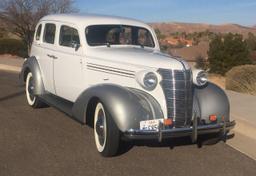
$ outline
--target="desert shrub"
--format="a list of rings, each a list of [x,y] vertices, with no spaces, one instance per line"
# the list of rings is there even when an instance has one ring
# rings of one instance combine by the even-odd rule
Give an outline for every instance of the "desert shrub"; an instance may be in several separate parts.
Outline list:
[[[219,74],[223,75],[232,68],[236,66],[248,64],[249,64],[253,63],[249,57],[249,49],[247,43],[243,40],[243,36],[239,34],[234,34],[230,33],[223,36],[219,35],[218,35],[211,40],[208,53],[208,58],[209,62],[210,72]]]
[[[248,34],[248,38],[245,40],[249,49],[251,50],[249,51],[253,51],[256,50],[256,37],[253,33],[249,32]]]
[[[206,60],[203,56],[197,56],[195,59],[196,63],[195,64],[195,68],[200,69],[207,70],[208,66],[208,64]]]
[[[166,38],[166,36],[162,33],[161,32],[158,28],[154,30],[156,31],[155,32],[157,36],[158,40],[162,40]]]
[[[0,39],[0,54],[9,54],[16,55],[22,57],[27,57],[27,47],[25,43],[20,40],[14,39]]]
[[[165,53],[168,51],[168,45],[164,44],[161,44],[160,42],[160,50]]]
[[[256,65],[245,65],[241,66],[238,66],[231,69],[226,75],[226,89],[244,93],[248,93],[254,95],[256,95]]]

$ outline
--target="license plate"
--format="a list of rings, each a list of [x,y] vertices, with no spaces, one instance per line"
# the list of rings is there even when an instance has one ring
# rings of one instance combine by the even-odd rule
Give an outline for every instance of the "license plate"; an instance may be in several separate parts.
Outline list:
[[[158,128],[160,120],[148,120],[144,121],[140,121],[140,130],[158,130]]]

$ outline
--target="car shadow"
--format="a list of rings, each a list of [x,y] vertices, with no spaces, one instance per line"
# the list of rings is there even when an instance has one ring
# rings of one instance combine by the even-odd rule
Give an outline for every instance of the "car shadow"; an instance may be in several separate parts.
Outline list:
[[[5,97],[0,97],[0,102],[3,101],[8,100],[14,98],[15,98],[24,94],[26,93],[24,91],[20,91],[18,92],[4,96]]]
[[[134,141],[130,142],[124,141],[120,144],[120,151],[119,151],[117,156],[121,155],[130,151],[134,146],[138,146],[139,147],[144,146],[156,148],[163,147],[173,149],[176,147],[190,145],[194,145],[196,144],[198,148],[200,148],[205,145],[214,145],[222,141],[226,142],[226,140],[232,139],[235,135],[234,133],[230,133],[232,134],[228,134],[225,138],[219,136],[219,134],[211,134],[203,135],[199,136],[197,141],[196,143],[192,143],[190,137],[186,137],[174,138],[168,140],[166,139],[161,142],[159,142],[156,140],[146,140]]]

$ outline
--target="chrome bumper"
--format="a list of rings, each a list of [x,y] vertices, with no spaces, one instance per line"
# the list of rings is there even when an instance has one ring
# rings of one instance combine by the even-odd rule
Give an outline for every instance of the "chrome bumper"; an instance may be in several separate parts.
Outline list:
[[[228,131],[229,130],[235,127],[235,123],[236,125],[235,121],[227,122],[222,122],[214,124],[202,125],[197,125],[197,121],[194,121],[193,126],[182,128],[180,128],[164,129],[164,126],[162,125],[159,126],[159,130],[155,131],[135,130],[130,130],[124,133],[124,137],[130,140],[135,140],[140,139],[138,140],[151,139],[158,139],[161,143],[162,139],[179,137],[191,136],[192,142],[196,142],[198,135],[213,133],[222,132],[223,135],[226,135]]]

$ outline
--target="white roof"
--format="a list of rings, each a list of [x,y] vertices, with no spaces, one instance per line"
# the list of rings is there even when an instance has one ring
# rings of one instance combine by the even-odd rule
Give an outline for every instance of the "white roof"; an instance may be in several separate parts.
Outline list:
[[[102,15],[92,14],[52,14],[54,15],[49,15],[42,18],[40,21],[56,21],[70,23],[78,25],[86,26],[96,24],[121,24],[128,25],[139,26],[147,28],[150,28],[149,25],[148,25],[141,21],[133,19],[115,16]]]

